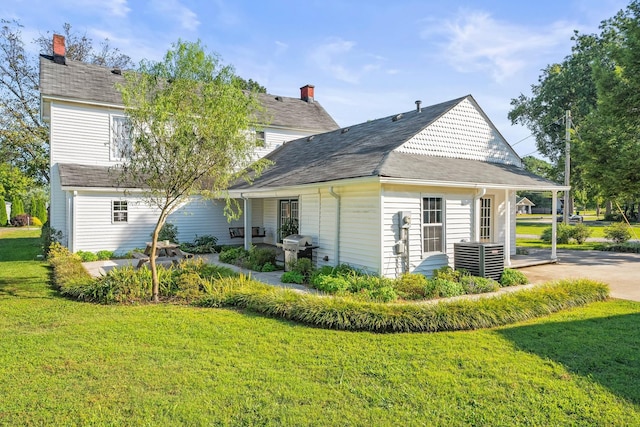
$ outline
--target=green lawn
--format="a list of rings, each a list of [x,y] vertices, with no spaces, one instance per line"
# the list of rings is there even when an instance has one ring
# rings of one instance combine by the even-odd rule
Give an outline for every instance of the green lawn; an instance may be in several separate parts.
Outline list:
[[[613,300],[559,313],[542,319],[501,328],[469,332],[422,334],[375,334],[323,330],[228,309],[202,309],[173,305],[99,306],[62,299],[47,286],[48,268],[37,260],[37,231],[0,231],[0,425],[395,425],[621,425],[637,425],[640,418],[640,389],[637,384],[640,367],[640,303]]]
[[[547,218],[543,221],[535,220],[525,217],[518,217],[516,224],[516,233],[522,235],[535,235],[540,236],[545,228],[551,227],[550,218]],[[599,221],[589,221],[585,220],[584,224],[588,226],[593,231],[590,237],[599,238],[604,238],[604,227],[610,224],[609,222]],[[637,236],[640,237],[640,224],[632,224],[632,228],[634,229]]]

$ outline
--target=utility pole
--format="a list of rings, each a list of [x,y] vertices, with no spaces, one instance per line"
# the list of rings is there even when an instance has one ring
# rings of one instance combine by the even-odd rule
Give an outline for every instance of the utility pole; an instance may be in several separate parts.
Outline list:
[[[571,111],[566,109],[565,124],[565,164],[564,183],[567,188],[570,184],[570,140],[571,118]],[[568,190],[564,192],[563,221],[567,225],[569,221],[570,194]]]

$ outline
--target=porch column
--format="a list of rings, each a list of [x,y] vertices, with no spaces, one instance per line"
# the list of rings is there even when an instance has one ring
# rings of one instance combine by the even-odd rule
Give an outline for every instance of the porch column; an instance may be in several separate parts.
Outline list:
[[[243,203],[244,223],[244,249],[249,250],[251,246],[252,242],[252,203],[251,199],[243,197],[244,205]]]
[[[505,266],[507,267],[511,266],[510,255],[511,233],[511,210],[512,208],[510,196],[510,192],[507,188],[505,191],[505,237],[504,248]]]
[[[551,260],[557,260],[557,242],[556,244],[557,236],[557,222],[556,218],[557,214],[557,190],[552,190],[552,223],[551,256]]]

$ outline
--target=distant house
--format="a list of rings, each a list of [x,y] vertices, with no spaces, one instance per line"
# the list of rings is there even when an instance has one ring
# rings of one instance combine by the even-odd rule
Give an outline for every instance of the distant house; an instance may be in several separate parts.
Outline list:
[[[534,203],[530,201],[527,197],[522,197],[516,204],[516,210],[517,214],[530,214],[532,213],[532,209],[535,205]]]
[[[282,225],[292,221],[298,224],[300,234],[310,236],[316,249],[313,256],[317,266],[346,263],[391,278],[408,271],[430,275],[434,269],[447,265],[454,266],[454,244],[458,242],[496,242],[504,244],[506,265],[510,265],[510,256],[515,254],[516,191],[551,191],[554,195],[565,188],[524,170],[521,160],[470,95],[430,106],[407,112],[288,142],[265,157],[276,163],[251,184],[239,183],[231,188],[231,193],[245,202],[245,228],[259,225],[267,230],[264,242],[276,244],[281,237],[278,232]],[[253,242],[251,236],[245,234],[245,246]]]
[[[120,70],[69,60],[65,56],[64,37],[55,35],[53,56],[41,55],[40,62],[41,117],[49,124],[50,138],[50,165],[51,187],[50,216],[51,226],[63,233],[65,244],[73,251],[83,250],[94,251],[105,249],[123,252],[143,246],[150,236],[157,219],[156,211],[145,204],[138,194],[139,188],[119,188],[110,170],[123,162],[121,147],[129,142],[124,131],[125,119],[123,102],[115,85],[124,81]],[[301,97],[297,98],[260,94],[259,100],[266,110],[264,125],[256,136],[265,143],[256,153],[256,157],[264,156],[288,141],[309,135],[337,129],[338,125],[314,97],[314,86],[306,85],[301,88]],[[192,241],[196,235],[214,234],[222,244],[236,242],[229,234],[229,224],[222,213],[223,203],[194,198],[169,217],[168,222],[177,225],[180,241]],[[258,217],[264,213],[256,210],[253,216]],[[241,221],[230,225],[242,225]]]

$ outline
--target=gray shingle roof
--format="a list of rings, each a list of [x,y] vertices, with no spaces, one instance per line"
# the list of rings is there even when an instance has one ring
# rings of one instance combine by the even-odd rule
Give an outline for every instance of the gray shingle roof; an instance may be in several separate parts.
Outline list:
[[[121,96],[116,87],[116,83],[125,83],[122,75],[114,74],[110,68],[67,59],[65,65],[54,62],[51,56],[40,55],[40,93],[46,97],[58,97],[73,100],[119,105],[123,104]],[[339,126],[318,102],[307,102],[300,99],[288,97],[276,97],[275,95],[259,94],[258,98],[267,111],[265,118],[269,125],[321,132],[337,129]]]
[[[121,169],[102,166],[71,164],[58,164],[61,186],[71,188],[111,188],[115,189],[138,188],[133,181],[129,180],[122,176],[122,171]]]
[[[274,164],[251,184],[240,182],[233,186],[232,190],[253,189],[267,189],[326,182],[352,178],[377,177],[417,180],[428,182],[480,184],[534,188],[557,186],[518,167],[480,161],[393,152],[398,147],[427,127],[452,108],[471,95],[423,108],[421,112],[413,111],[403,113],[400,118],[394,121],[392,116],[363,123],[346,128],[288,142],[267,156]]]

